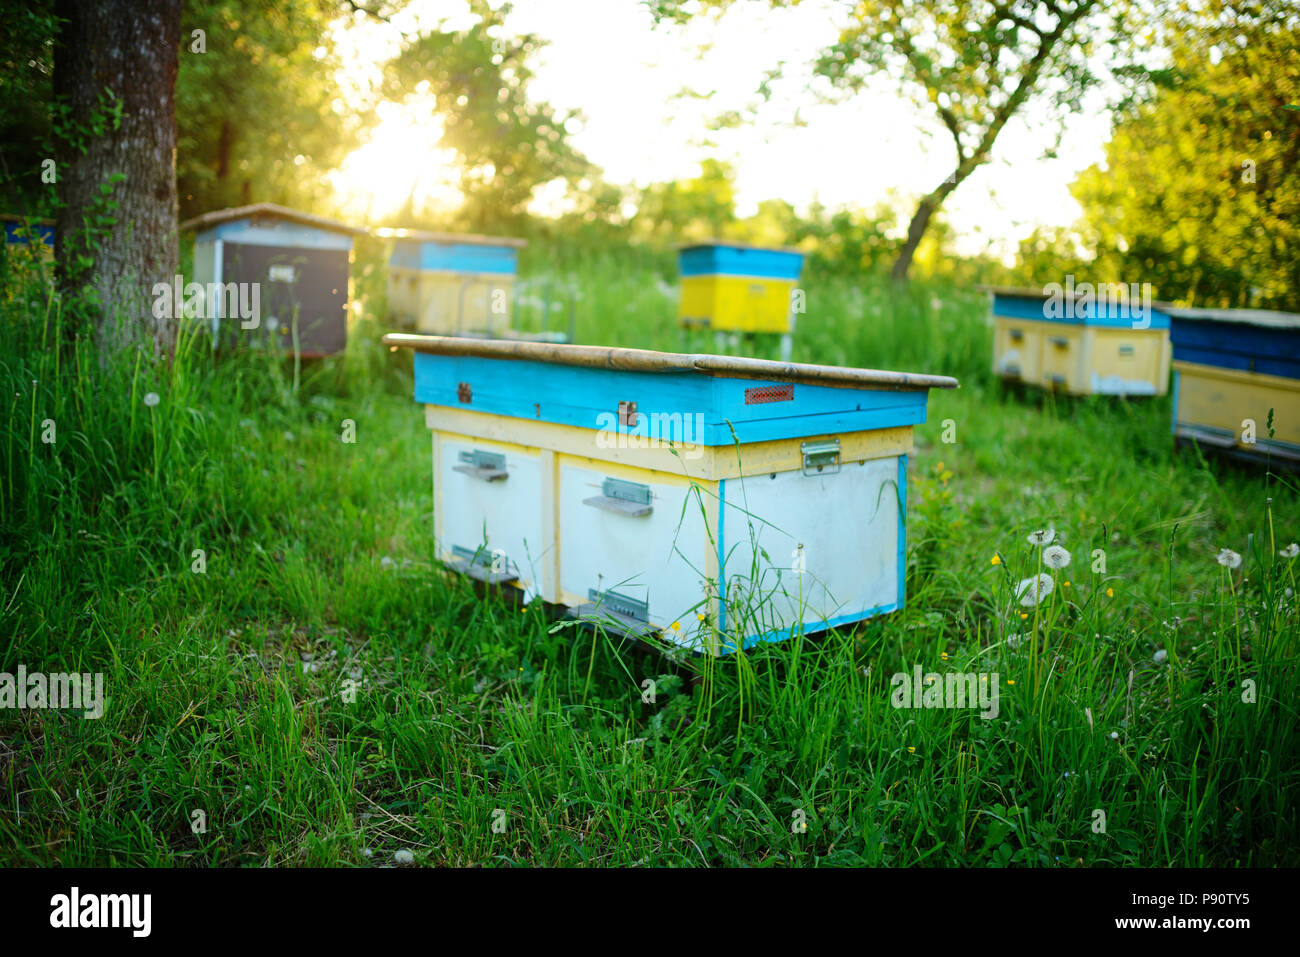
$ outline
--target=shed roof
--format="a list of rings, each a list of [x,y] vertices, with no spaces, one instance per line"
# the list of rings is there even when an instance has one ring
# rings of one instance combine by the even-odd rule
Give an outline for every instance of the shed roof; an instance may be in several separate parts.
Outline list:
[[[326,218],[270,203],[259,203],[251,205],[212,211],[180,223],[181,230],[201,230],[227,222],[247,218],[276,218],[329,231],[352,235],[366,234],[366,230]]]
[[[536,361],[584,367],[627,371],[672,373],[691,372],[714,376],[746,378],[846,387],[873,387],[913,390],[958,387],[958,381],[951,377],[809,364],[791,363],[749,358],[700,354],[677,354],[638,349],[512,340],[479,339],[394,333],[382,337],[385,344],[433,354]]]

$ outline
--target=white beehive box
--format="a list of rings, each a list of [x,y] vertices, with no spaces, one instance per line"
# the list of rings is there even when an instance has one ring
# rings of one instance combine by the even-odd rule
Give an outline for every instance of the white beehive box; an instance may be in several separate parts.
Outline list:
[[[656,633],[684,648],[712,653],[850,623],[903,606],[907,463],[914,425],[924,421],[928,389],[956,387],[952,378],[710,356],[527,342],[391,334],[385,343],[415,349],[415,393],[433,433],[434,530],[441,559],[482,580],[514,585],[532,595],[611,622],[627,633]]]

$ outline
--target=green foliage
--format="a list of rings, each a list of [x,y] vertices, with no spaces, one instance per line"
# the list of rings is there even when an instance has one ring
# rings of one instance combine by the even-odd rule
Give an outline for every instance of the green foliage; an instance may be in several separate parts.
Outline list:
[[[504,13],[478,1],[471,6],[480,19],[461,31],[437,30],[414,39],[386,66],[384,90],[391,99],[400,101],[415,95],[427,95],[444,121],[443,145],[456,151],[460,160],[456,183],[464,203],[455,216],[457,226],[474,231],[490,231],[519,223],[536,187],[557,179],[575,182],[592,170],[589,163],[569,144],[566,122],[573,117],[529,98],[527,88],[533,74],[528,61],[542,43],[535,35],[506,36],[501,24]],[[405,218],[419,217],[420,210],[410,209]]]
[[[363,321],[342,364],[323,364],[295,394],[278,362],[247,354],[218,362],[186,337],[169,367],[123,358],[102,369],[86,343],[58,346],[58,305],[0,253],[0,394],[13,396],[0,429],[0,670],[104,671],[109,705],[99,721],[60,711],[0,711],[8,752],[0,780],[0,858],[8,865],[380,865],[407,847],[418,864],[1164,866],[1296,864],[1296,804],[1296,563],[1277,554],[1300,530],[1300,498],[1293,480],[1172,455],[1166,401],[1016,401],[998,392],[985,373],[990,347],[984,298],[917,279],[901,293],[886,282],[840,280],[811,287],[796,359],[959,374],[963,389],[934,395],[911,462],[907,609],[857,628],[688,664],[632,651],[599,634],[554,627],[541,608],[478,594],[431,562],[427,428],[410,396],[409,357],[380,349]],[[572,251],[563,269],[580,287],[580,332],[586,341],[675,348],[674,291],[659,286],[672,258],[642,247],[637,269],[607,252],[589,259]],[[894,710],[889,676],[917,663],[932,672],[999,672],[1000,717],[986,722],[974,710]],[[1039,567],[1025,533],[1051,523],[1075,558],[1036,618],[1013,599],[1014,581]],[[1231,575],[1213,561],[1220,546],[1241,550],[1248,564]],[[657,681],[657,701],[642,703],[642,679]],[[1242,702],[1242,681],[1257,681],[1258,702]],[[340,441],[342,420],[356,422],[356,444]],[[1108,568],[1094,573],[1089,554],[1105,548]],[[40,441],[46,418],[57,423],[57,442]],[[532,249],[526,270],[541,275],[543,252]],[[942,443],[945,419],[956,423],[956,445]],[[1091,830],[1096,808],[1107,812],[1106,833]]]
[[[1291,4],[1275,1],[1246,5],[1215,1],[1197,19],[1171,21],[1172,68],[1147,85],[1146,92],[1118,117],[1104,165],[1082,173],[1073,190],[1085,209],[1084,231],[1097,256],[1096,271],[1108,281],[1151,281],[1159,298],[1198,305],[1299,309],[1296,289],[1300,287],[1300,113],[1286,108],[1300,101],[1300,71],[1294,53],[1300,38],[1300,20]]]

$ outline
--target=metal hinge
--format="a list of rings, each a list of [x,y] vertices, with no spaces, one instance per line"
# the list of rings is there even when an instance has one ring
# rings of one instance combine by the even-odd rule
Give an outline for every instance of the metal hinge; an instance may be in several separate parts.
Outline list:
[[[508,477],[504,454],[476,450],[471,452],[463,451],[459,452],[458,457],[460,464],[453,466],[453,470],[487,481],[494,481],[503,480]]]
[[[618,405],[618,415],[619,423],[625,427],[630,428],[635,428],[638,422],[637,403],[624,401],[620,401]]]
[[[803,474],[810,475],[813,471],[822,472],[828,468],[833,468],[832,474],[838,472],[840,464],[840,442],[838,438],[813,442],[805,442],[801,444],[801,451],[803,459]]]
[[[637,621],[645,622],[649,621],[648,601],[642,601],[611,590],[601,591],[594,589],[589,589],[588,594],[589,601],[596,605],[597,609],[604,609]]]

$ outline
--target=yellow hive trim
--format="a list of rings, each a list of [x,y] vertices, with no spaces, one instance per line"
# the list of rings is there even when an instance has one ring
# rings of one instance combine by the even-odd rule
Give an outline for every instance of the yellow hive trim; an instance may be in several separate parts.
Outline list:
[[[634,438],[565,425],[437,406],[426,406],[426,424],[433,430],[521,449],[549,448],[565,455],[702,481],[713,481],[747,475],[789,471],[802,468],[801,443],[830,438],[841,440],[841,462],[861,461],[910,453],[913,447],[913,428],[904,426],[861,432],[783,439],[737,446],[697,446],[679,449],[676,456],[666,447],[636,447],[620,444],[620,439]],[[603,434],[607,443],[597,444]]]
[[[798,283],[793,280],[713,274],[683,278],[679,317],[685,323],[705,322],[715,331],[785,333],[793,331],[793,316],[791,310],[791,295]]]
[[[1208,366],[1178,361],[1172,365],[1179,374],[1176,420],[1179,426],[1202,426],[1221,430],[1235,435],[1240,446],[1244,420],[1255,421],[1257,441],[1267,440],[1267,421],[1270,408],[1274,413],[1274,440],[1300,447],[1300,380]]]

